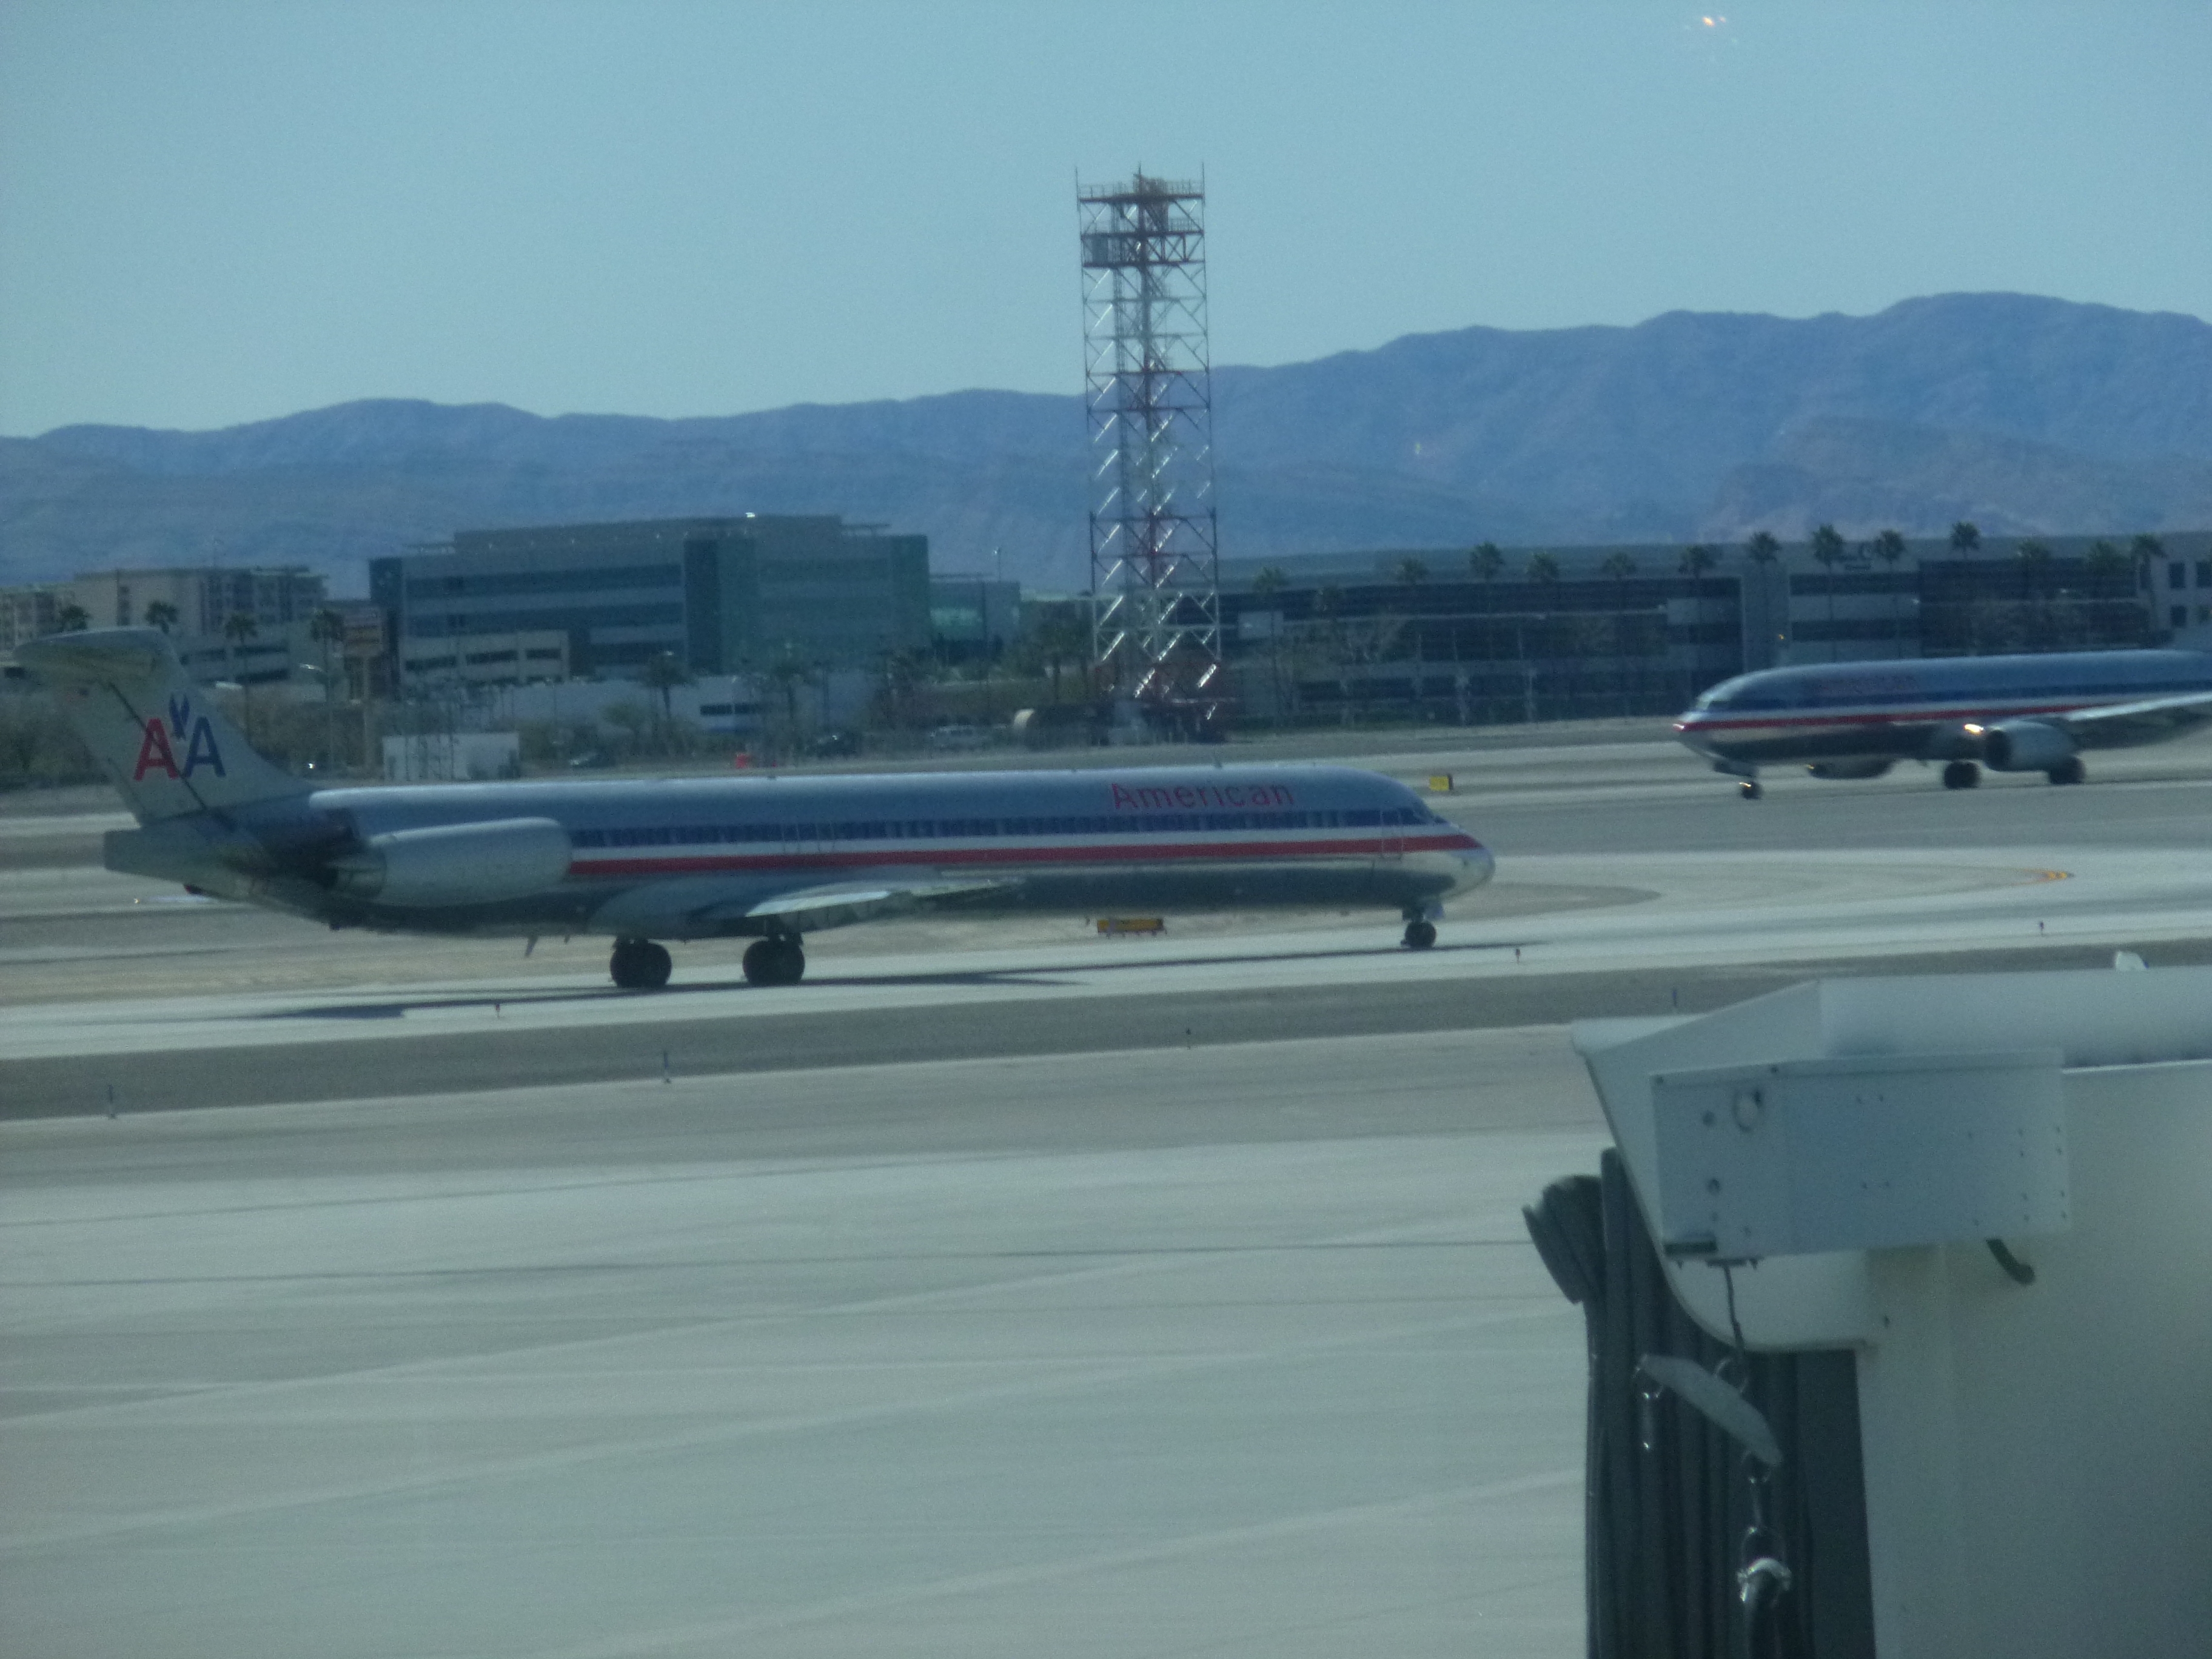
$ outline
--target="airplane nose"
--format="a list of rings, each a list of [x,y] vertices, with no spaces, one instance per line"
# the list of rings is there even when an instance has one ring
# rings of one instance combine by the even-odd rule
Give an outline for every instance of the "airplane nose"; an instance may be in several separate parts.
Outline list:
[[[1464,890],[1480,885],[1491,878],[1494,870],[1494,857],[1486,848],[1475,844],[1456,852],[1455,855],[1460,864],[1460,873],[1455,884],[1456,889]]]

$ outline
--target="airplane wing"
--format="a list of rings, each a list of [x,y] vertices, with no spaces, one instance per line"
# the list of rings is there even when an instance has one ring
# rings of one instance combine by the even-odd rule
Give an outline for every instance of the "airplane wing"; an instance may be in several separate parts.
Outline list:
[[[714,920],[778,918],[803,931],[840,926],[892,912],[915,908],[935,901],[984,892],[1012,884],[1001,880],[925,878],[906,880],[895,877],[883,881],[848,881],[789,890],[750,903],[737,902],[712,908],[705,914]]]
[[[2080,709],[2066,714],[2033,717],[2065,731],[2081,749],[2128,746],[2160,741],[2212,720],[2212,692],[2195,692],[2145,699],[2132,702]]]

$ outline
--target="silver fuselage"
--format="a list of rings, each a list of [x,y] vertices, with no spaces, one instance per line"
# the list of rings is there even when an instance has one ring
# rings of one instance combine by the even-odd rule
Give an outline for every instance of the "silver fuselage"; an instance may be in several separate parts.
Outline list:
[[[225,823],[169,822],[111,838],[109,863],[346,927],[454,933],[592,934],[676,939],[780,931],[751,910],[783,895],[842,885],[967,884],[944,902],[966,909],[1093,915],[1129,910],[1328,906],[1422,910],[1490,877],[1492,856],[1470,834],[1438,817],[1407,787],[1376,775],[1331,766],[1229,766],[373,787],[326,790],[228,813]],[[566,873],[537,890],[491,902],[403,907],[347,895],[316,876],[336,849],[405,831],[513,820],[552,821],[571,847]]]
[[[1972,759],[1980,754],[1979,731],[1991,725],[2212,690],[2212,658],[2197,652],[2156,650],[1851,662],[1773,669],[1741,676],[1711,689],[1674,723],[1678,739],[1698,753],[1735,767],[1864,761]]]

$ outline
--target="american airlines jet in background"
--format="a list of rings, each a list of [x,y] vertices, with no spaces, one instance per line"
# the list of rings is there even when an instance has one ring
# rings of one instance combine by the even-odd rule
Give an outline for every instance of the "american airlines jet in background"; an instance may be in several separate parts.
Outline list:
[[[1862,662],[1779,668],[1744,675],[1712,688],[1674,722],[1680,741],[1711,761],[1715,770],[1739,777],[1745,799],[1760,798],[1759,767],[1801,763],[1817,778],[1863,779],[1881,776],[1899,760],[1942,762],[1946,788],[1971,788],[1979,781],[1980,769],[2044,772],[2052,784],[2080,784],[2087,775],[2080,751],[2161,742],[2212,720],[2212,655],[2191,651],[2142,650]]]
[[[1066,771],[314,788],[255,755],[182,671],[161,632],[119,629],[46,636],[18,648],[18,660],[56,690],[73,725],[140,822],[106,837],[106,866],[348,927],[454,934],[612,936],[611,977],[628,989],[664,986],[672,964],[661,942],[750,935],[743,970],[754,984],[794,984],[803,975],[802,933],[926,905],[1095,915],[1127,908],[1372,906],[1401,912],[1408,948],[1431,946],[1442,899],[1489,878],[1492,855],[1395,780],[1340,767],[1245,765]]]

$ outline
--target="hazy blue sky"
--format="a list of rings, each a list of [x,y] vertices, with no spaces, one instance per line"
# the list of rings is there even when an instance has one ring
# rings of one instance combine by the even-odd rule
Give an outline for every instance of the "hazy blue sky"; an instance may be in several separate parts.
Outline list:
[[[1492,5],[717,3],[5,2],[0,4],[0,432],[21,435],[78,421],[214,427],[369,395],[506,402],[534,410],[701,414],[986,386],[1073,391],[1082,362],[1073,181],[1151,170],[1207,175],[1216,362],[1294,362],[1421,331],[1632,322],[1671,308],[1863,313],[1925,292],[2002,289],[2212,317],[2212,4],[1743,3],[1718,21],[1665,0]]]

